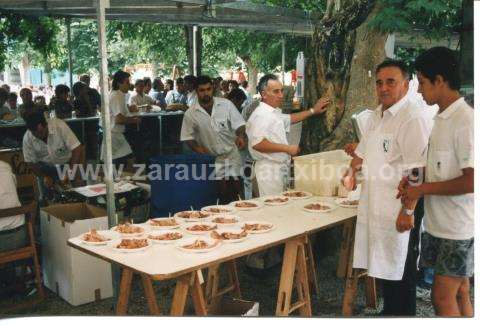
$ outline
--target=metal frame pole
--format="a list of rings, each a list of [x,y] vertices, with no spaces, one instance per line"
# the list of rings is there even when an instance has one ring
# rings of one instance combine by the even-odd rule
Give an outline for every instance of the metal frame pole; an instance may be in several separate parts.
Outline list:
[[[99,42],[100,73],[101,97],[102,101],[103,141],[103,146],[105,150],[104,163],[105,180],[107,191],[107,208],[109,228],[118,224],[118,218],[116,214],[113,181],[113,175],[112,154],[111,141],[110,114],[108,90],[108,71],[107,54],[106,41],[105,18],[105,9],[110,6],[110,0],[98,0],[97,11],[98,36]]]
[[[286,54],[286,40],[284,35],[282,35],[282,84],[286,85],[285,84],[285,78]]]
[[[66,18],[67,35],[67,39],[68,59],[69,80],[70,87],[72,90],[73,84],[73,63],[72,59],[71,40],[71,18]]]
[[[198,59],[197,54],[198,56],[198,26],[196,25],[194,25],[192,30],[193,44],[193,50],[192,48],[193,54],[193,75],[196,76],[197,76],[198,68]]]

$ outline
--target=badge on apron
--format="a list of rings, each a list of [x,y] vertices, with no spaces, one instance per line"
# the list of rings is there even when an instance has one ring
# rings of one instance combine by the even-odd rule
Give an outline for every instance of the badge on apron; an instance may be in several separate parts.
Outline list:
[[[389,149],[390,141],[389,139],[384,139],[383,142],[383,149],[385,153],[387,153]]]

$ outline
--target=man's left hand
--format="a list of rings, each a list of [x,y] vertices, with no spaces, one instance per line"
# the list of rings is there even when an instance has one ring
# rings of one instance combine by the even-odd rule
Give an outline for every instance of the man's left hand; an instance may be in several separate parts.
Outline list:
[[[402,233],[406,231],[408,231],[414,228],[414,216],[412,215],[406,215],[403,211],[399,213],[396,223],[396,228],[398,232]]]
[[[246,142],[244,138],[242,137],[237,136],[235,142],[236,145],[238,149],[242,150],[246,145]]]
[[[326,111],[328,106],[330,103],[330,99],[327,97],[322,97],[316,102],[313,108],[315,114],[317,115],[322,113]]]

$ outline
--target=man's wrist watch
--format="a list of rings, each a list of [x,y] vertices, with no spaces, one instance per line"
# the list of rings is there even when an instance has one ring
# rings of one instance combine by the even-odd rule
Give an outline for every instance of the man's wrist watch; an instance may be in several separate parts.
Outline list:
[[[315,115],[315,112],[313,108],[310,108],[309,110],[312,115]]]
[[[405,215],[412,216],[414,214],[414,210],[412,209],[410,209],[404,208],[404,211]]]

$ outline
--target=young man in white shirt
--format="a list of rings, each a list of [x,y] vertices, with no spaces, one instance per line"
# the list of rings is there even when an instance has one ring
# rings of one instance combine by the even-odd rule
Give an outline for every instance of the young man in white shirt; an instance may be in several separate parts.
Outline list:
[[[436,314],[440,316],[473,317],[473,309],[470,299],[469,277],[473,276],[474,262],[474,111],[459,94],[460,84],[460,67],[454,51],[444,47],[435,47],[424,52],[416,59],[415,68],[418,73],[419,91],[428,105],[438,104],[439,109],[429,141],[428,157],[425,174],[425,182],[418,184],[410,183],[405,178],[398,187],[404,203],[414,202],[424,195],[425,216],[424,220],[425,234],[422,239],[421,266],[434,268],[435,274],[432,291],[433,302]]]
[[[280,193],[285,190],[288,169],[291,157],[297,155],[301,149],[296,145],[289,145],[287,139],[287,134],[290,128],[290,125],[304,120],[312,116],[325,112],[329,102],[329,98],[322,98],[318,100],[314,107],[308,110],[293,114],[282,114],[280,107],[283,101],[283,86],[276,76],[272,74],[267,74],[260,79],[258,86],[258,90],[262,98],[262,101],[249,118],[246,127],[246,131],[249,141],[248,147],[251,155],[255,162],[254,168],[260,196],[275,195]]]
[[[384,303],[382,315],[389,316],[414,316],[416,312],[416,264],[418,227],[411,233],[414,226],[414,204],[403,206],[400,200],[396,197],[398,184],[404,175],[424,167],[426,162],[426,153],[431,126],[421,107],[408,96],[409,75],[404,62],[388,59],[376,67],[376,91],[379,103],[355,152],[351,165],[353,175],[344,176],[344,184],[348,191],[356,187],[356,173],[361,169],[364,176],[358,210],[354,249],[353,268],[367,269],[368,275],[382,280]]]
[[[127,160],[131,155],[132,151],[124,135],[126,125],[135,125],[139,123],[140,118],[130,116],[130,112],[125,98],[130,86],[130,74],[120,70],[114,74],[112,84],[112,89],[109,100],[110,112],[111,134],[112,161],[117,169],[122,165],[124,166],[127,164]],[[104,160],[105,155],[104,140],[102,143],[101,160]],[[132,107],[136,109],[136,105]]]
[[[23,139],[23,144],[22,148],[23,152],[24,160],[35,174],[40,177],[47,177],[47,184],[51,184],[54,181],[61,181],[56,166],[68,164],[70,168],[84,164],[83,146],[70,128],[63,120],[57,119],[49,119],[47,122],[42,112],[38,111],[25,116],[25,122],[27,129]],[[80,177],[78,169],[76,177]]]
[[[228,99],[213,97],[213,83],[209,76],[199,76],[197,80],[197,100],[192,107],[187,110],[184,116],[181,132],[181,141],[185,141],[190,148],[196,153],[212,155],[216,157],[215,166],[218,182],[218,193],[221,204],[225,204],[237,200],[239,196],[243,198],[242,167],[242,160],[239,151],[246,146],[245,122],[238,110]]]
[[[151,106],[157,103],[156,102],[156,101],[144,92],[145,87],[145,83],[143,79],[137,79],[134,85],[135,89],[135,94],[130,97],[129,100],[129,105],[136,105],[137,107],[142,106],[146,106],[146,110],[144,111],[148,111],[151,110]]]

